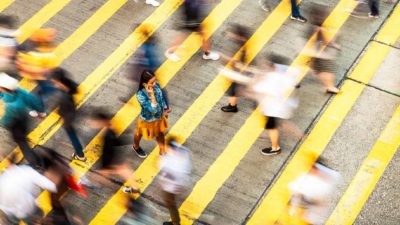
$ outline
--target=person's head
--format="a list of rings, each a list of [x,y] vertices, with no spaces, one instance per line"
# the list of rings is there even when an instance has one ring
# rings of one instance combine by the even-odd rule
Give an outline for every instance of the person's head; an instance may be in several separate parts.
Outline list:
[[[75,94],[77,91],[77,89],[75,85],[67,76],[67,72],[60,68],[57,69],[52,72],[50,79],[53,85],[57,88],[66,92],[68,92],[72,94]]]
[[[105,127],[109,127],[111,125],[111,121],[112,117],[106,110],[102,109],[94,109],[89,121],[89,126],[95,129],[100,129]]]
[[[0,27],[3,28],[7,29],[11,29],[15,28],[16,21],[15,17],[7,15],[0,15]]]
[[[271,68],[275,68],[276,66],[274,65],[278,64],[283,65],[288,65],[290,64],[290,60],[287,58],[283,56],[274,53],[270,53],[266,58],[265,62],[267,66]]]
[[[239,24],[233,24],[226,32],[227,36],[237,41],[244,42],[246,42],[250,37],[250,33],[247,27],[244,26]]]
[[[147,89],[150,88],[154,88],[154,87],[156,83],[156,78],[155,74],[151,71],[147,70],[144,70],[141,75],[139,83],[139,90],[142,90],[143,88]]]
[[[17,80],[14,78],[5,73],[0,73],[0,91],[6,93],[11,93],[17,89],[18,87],[18,80]]]
[[[30,38],[30,40],[34,43],[35,47],[39,50],[47,51],[51,51],[53,50],[55,46],[56,30],[52,28],[44,28],[37,30]]]

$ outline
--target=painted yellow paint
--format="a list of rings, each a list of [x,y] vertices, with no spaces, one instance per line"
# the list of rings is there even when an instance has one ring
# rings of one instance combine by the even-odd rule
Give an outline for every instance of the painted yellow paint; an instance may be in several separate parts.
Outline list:
[[[398,107],[391,119],[377,141],[349,186],[340,200],[338,204],[329,218],[326,225],[334,225],[338,224],[345,225],[352,225],[371,194],[380,178],[396,152],[400,144],[400,107]]]
[[[15,3],[15,0],[4,0],[0,1],[0,12],[1,12],[11,5],[14,1]]]
[[[341,88],[342,93],[334,97],[332,101],[315,126],[307,138],[300,147],[281,175],[272,187],[248,222],[249,225],[265,225],[274,224],[279,218],[283,212],[290,198],[290,194],[287,185],[301,174],[308,171],[311,167],[313,160],[310,161],[310,155],[317,157],[321,154],[333,135],[343,121],[345,117],[361,94],[366,85],[347,80]],[[389,53],[390,47],[373,41],[363,56],[359,63],[350,75],[353,79],[360,80],[366,83],[374,76],[380,65]],[[398,30],[396,35],[382,35],[382,33],[390,33],[387,29],[393,29],[391,20],[397,21],[400,15],[400,11],[396,9],[378,35],[383,42],[395,40],[399,38],[400,32]],[[367,66],[369,69],[362,68]]]

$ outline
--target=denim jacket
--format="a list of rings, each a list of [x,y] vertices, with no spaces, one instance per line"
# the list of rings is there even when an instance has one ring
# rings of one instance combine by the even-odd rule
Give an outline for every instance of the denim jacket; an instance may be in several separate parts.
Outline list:
[[[152,122],[161,119],[164,113],[164,111],[167,107],[164,96],[163,95],[160,87],[158,83],[154,86],[154,93],[156,100],[157,104],[153,104],[152,105],[150,96],[147,92],[145,88],[142,89],[137,92],[137,99],[141,106],[141,112],[140,117],[143,121],[148,122]]]

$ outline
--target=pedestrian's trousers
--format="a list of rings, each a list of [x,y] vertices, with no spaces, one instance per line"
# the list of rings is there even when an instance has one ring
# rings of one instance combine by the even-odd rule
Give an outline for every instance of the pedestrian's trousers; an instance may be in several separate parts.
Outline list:
[[[27,161],[32,167],[40,166],[40,159],[37,154],[35,154],[33,150],[30,147],[27,141],[28,123],[28,119],[20,119],[22,120],[17,120],[13,122],[12,127],[11,125],[10,130],[13,140],[16,142],[20,149],[24,157]]]
[[[169,211],[171,219],[171,222],[175,225],[180,225],[180,219],[178,210],[176,204],[175,194],[163,191],[163,195],[165,204]]]
[[[368,3],[370,9],[370,13],[374,16],[380,15],[379,14],[379,0],[369,0]]]
[[[73,126],[71,125],[67,125],[69,126],[64,126],[65,131],[66,131],[69,138],[75,150],[75,154],[79,156],[80,157],[84,157],[83,148],[79,140],[76,132]]]
[[[297,5],[297,0],[290,0],[291,2],[291,7],[292,15],[293,17],[297,17],[301,16],[299,9],[299,7]]]

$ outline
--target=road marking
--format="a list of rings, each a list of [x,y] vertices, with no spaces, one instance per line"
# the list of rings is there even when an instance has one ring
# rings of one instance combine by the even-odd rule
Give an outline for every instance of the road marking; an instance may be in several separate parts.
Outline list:
[[[65,7],[71,0],[52,0],[42,8],[32,17],[18,29],[21,33],[17,38],[20,44],[21,43],[28,39],[35,31],[41,27],[55,15]]]
[[[2,0],[0,3],[0,12],[1,12],[11,5],[15,0]]]
[[[240,129],[235,135],[225,149],[211,166],[203,177],[199,180],[189,196],[183,203],[180,208],[180,214],[183,215],[181,223],[184,224],[192,224],[194,220],[199,218],[201,214],[215,196],[220,188],[233,172],[237,166],[257,139],[264,129],[261,125],[266,123],[264,117],[260,114],[259,110],[255,110]],[[333,38],[347,19],[348,15],[342,13],[343,4],[347,2],[346,0],[342,0],[332,12],[325,22],[325,25],[332,27],[334,31],[330,33],[330,38]],[[294,61],[292,66],[304,65],[304,63],[308,59],[304,55],[300,54]],[[315,35],[313,35],[304,48],[303,51],[310,48],[315,39]],[[302,72],[302,78],[307,72],[304,68]],[[286,12],[289,17],[290,10]]]
[[[165,86],[183,66],[200,48],[202,44],[202,42],[198,35],[192,34],[187,38],[183,44],[186,51],[178,53],[181,56],[182,60],[178,62],[173,62],[168,60],[162,64],[160,68],[157,70],[157,74],[162,73],[162,86]],[[209,29],[206,35],[208,39],[217,30],[239,4],[243,0],[224,0],[208,15],[203,24],[212,24],[207,28]],[[123,133],[125,129],[129,126],[140,113],[140,106],[136,99],[136,95],[131,98],[131,100],[123,106],[117,113],[112,120],[112,124],[119,135]],[[86,149],[88,150],[86,154],[87,159],[86,163],[74,162],[70,164],[74,169],[80,173],[79,177],[86,173],[91,166],[98,160],[100,156],[101,138],[103,130],[87,145]],[[38,199],[39,204],[46,215],[51,209],[51,207],[44,193]],[[107,219],[118,221],[118,214],[113,213],[113,217]],[[110,220],[105,224],[111,224]],[[183,2],[180,1],[176,7]],[[122,212],[119,217],[123,215]]]
[[[153,26],[149,30],[152,35],[168,18],[182,4],[183,0],[166,0],[139,26],[135,30],[118,48],[79,85],[79,94],[74,96],[77,103],[77,108],[80,108],[99,87],[111,77],[113,73],[117,71],[124,63],[147,39],[141,35],[141,30],[142,30],[149,25]],[[58,114],[57,114],[55,110],[47,116],[44,121],[39,124],[27,137],[35,144],[42,145],[47,142],[54,133],[61,127],[62,123]],[[10,158],[12,154],[16,154],[17,159],[18,161],[22,160],[23,156],[19,148],[17,146],[6,158]],[[2,160],[0,164],[0,171],[4,170],[6,164],[6,160]]]
[[[290,198],[290,193],[287,187],[289,183],[303,173],[307,172],[311,167],[312,163],[309,158],[310,153],[316,156],[320,155],[354,104],[366,86],[347,79],[341,89],[343,93],[335,96],[307,138],[302,144],[294,156],[263,200],[247,224],[252,225],[267,225],[275,223],[284,210]],[[357,80],[361,80],[367,84],[377,71],[379,67],[392,47],[371,41],[370,45],[357,66],[352,72],[350,77]],[[392,33],[387,30],[394,29],[392,21],[397,21],[400,16],[399,7],[398,6],[378,35],[379,40],[385,43],[392,43],[398,39],[400,32],[398,29],[396,35],[381,35],[385,33]]]
[[[212,108],[215,103],[222,97],[229,85],[225,78],[221,75],[215,79],[211,83],[195,101],[185,113],[171,129],[168,133],[179,134],[179,142],[182,143],[187,139],[202,120]],[[289,15],[290,11],[290,6],[286,3],[281,3],[265,21],[246,44],[249,46],[249,61],[251,61],[285,21]],[[99,224],[115,224],[119,219],[127,210],[120,206],[126,196],[120,189],[105,205],[90,224],[92,225]],[[153,180],[159,171],[157,164],[158,158],[158,147],[156,147],[139,167],[134,174],[142,191],[144,191]],[[118,218],[113,218],[113,222],[108,220],[118,214]],[[239,53],[236,53],[235,58],[239,58]],[[229,66],[230,62],[226,65]]]
[[[56,48],[54,52],[56,54],[57,58],[60,63],[66,59],[92,36],[101,26],[123,6],[128,0],[109,0],[100,8],[88,19],[66,39],[60,44]],[[33,32],[39,28],[50,18],[48,15],[49,13],[52,17],[57,11],[62,9],[61,3],[63,2],[64,5],[71,0],[53,0],[48,6],[53,3],[54,7],[45,7],[41,10],[42,20],[34,26],[26,26],[23,32],[24,36],[20,41],[21,42],[25,40],[31,36]],[[38,84],[29,80],[30,79],[23,78],[20,82],[20,86],[28,91],[32,91]],[[58,7],[57,10],[53,8]]]
[[[338,224],[345,225],[349,225],[353,224],[376,185],[394,155],[400,144],[400,107],[398,107],[393,116],[382,133],[354,178],[337,205],[327,222],[326,225],[334,225]]]

